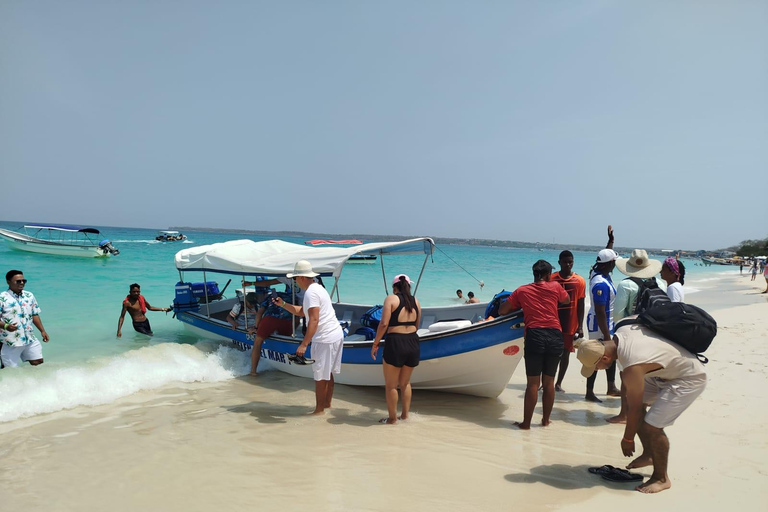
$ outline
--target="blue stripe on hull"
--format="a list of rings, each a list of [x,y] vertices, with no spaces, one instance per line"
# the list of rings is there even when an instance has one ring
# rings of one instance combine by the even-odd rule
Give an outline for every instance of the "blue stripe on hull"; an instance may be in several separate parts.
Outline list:
[[[521,314],[501,319],[423,338],[420,343],[421,361],[442,358],[473,351],[521,339],[524,333]],[[200,316],[190,314],[186,312],[179,312],[177,318],[183,322],[225,339],[231,340],[238,344],[252,347],[253,339],[244,332],[234,330]],[[342,358],[342,364],[381,364],[383,350],[379,350],[376,360],[371,359],[370,354],[372,342],[357,342],[355,343],[345,343]],[[282,354],[294,354],[301,338],[271,337],[264,340],[262,350]],[[311,358],[311,345],[306,355]]]

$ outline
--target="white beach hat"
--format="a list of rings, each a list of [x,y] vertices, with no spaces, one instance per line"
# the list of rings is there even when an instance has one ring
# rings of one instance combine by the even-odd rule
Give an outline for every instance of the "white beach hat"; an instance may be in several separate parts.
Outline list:
[[[630,277],[645,278],[655,277],[661,270],[662,262],[655,260],[649,258],[647,252],[641,249],[634,249],[629,258],[617,258],[616,265],[620,272]]]
[[[286,274],[286,277],[290,278],[299,277],[315,277],[320,274],[313,272],[313,270],[310,262],[306,260],[299,260],[295,265],[293,273]]]

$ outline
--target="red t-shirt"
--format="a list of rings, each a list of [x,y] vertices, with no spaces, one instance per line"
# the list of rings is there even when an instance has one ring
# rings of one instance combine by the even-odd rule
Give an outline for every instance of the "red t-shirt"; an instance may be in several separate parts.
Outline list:
[[[585,298],[585,294],[586,284],[584,278],[574,273],[567,279],[562,278],[559,272],[551,274],[551,282],[555,282],[561,285],[567,293],[571,302],[568,304],[559,304],[558,310],[559,314],[560,322],[564,334],[572,335],[575,334],[579,327],[578,322],[578,301]]]
[[[554,282],[540,281],[518,287],[507,299],[513,309],[523,308],[524,319],[526,328],[550,328],[561,330],[560,320],[558,314],[558,303],[567,299],[568,295],[561,285]]]

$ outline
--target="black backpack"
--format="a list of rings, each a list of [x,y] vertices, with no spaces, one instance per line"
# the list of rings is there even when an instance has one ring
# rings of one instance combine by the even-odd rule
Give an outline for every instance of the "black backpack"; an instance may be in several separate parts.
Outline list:
[[[669,302],[656,305],[642,312],[635,319],[626,319],[617,323],[616,329],[625,325],[640,324],[645,326],[672,342],[684,348],[698,357],[701,362],[706,364],[709,360],[701,354],[708,349],[717,333],[717,323],[708,313],[696,306],[679,302]]]
[[[665,303],[670,303],[671,301],[665,291],[659,287],[655,277],[643,279],[635,277],[628,278],[639,286],[635,304],[634,314],[638,314],[652,307]]]

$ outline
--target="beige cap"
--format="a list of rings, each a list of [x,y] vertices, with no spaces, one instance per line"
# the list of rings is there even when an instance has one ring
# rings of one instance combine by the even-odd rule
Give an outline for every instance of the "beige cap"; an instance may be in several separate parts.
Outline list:
[[[581,372],[582,376],[589,379],[596,370],[596,366],[605,353],[605,346],[600,340],[584,340],[579,346],[577,352],[577,358],[583,365]]]

